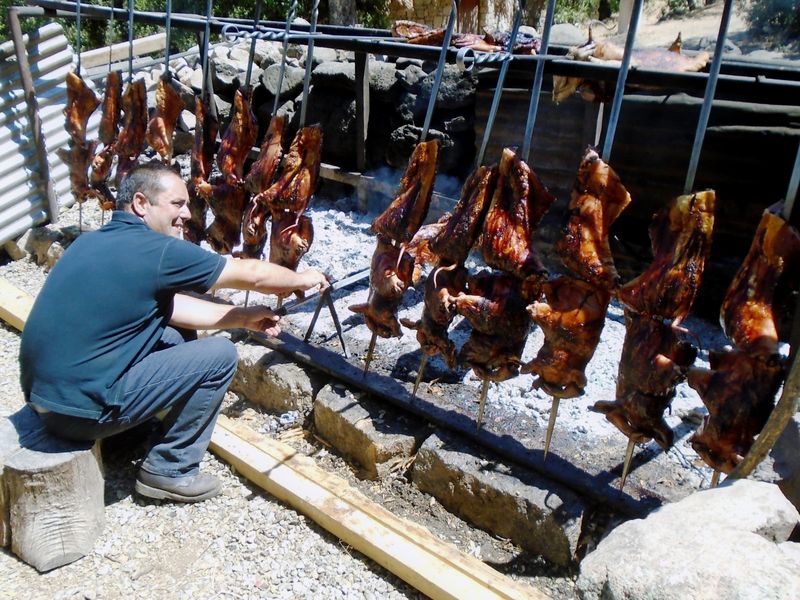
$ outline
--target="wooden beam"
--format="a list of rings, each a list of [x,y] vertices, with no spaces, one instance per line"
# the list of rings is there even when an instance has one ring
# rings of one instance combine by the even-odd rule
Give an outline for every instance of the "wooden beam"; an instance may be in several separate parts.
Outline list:
[[[496,598],[543,599],[549,597],[535,589],[504,576],[479,560],[462,552],[431,534],[426,528],[396,516],[378,504],[369,500],[345,481],[318,468],[312,460],[286,445],[264,437],[247,427],[220,415],[209,448],[231,464],[251,481],[306,515],[338,537],[433,599]]]
[[[109,46],[86,51],[81,53],[81,63],[84,68],[89,68],[104,65],[110,61],[115,62],[127,59],[129,55],[129,45],[127,41]],[[166,38],[166,33],[159,33],[133,40],[133,55],[138,56],[155,52],[162,52],[165,50]],[[111,54],[110,60],[109,53]]]
[[[12,326],[21,331],[33,305],[34,300],[33,296],[19,289],[3,278],[0,278],[0,318]]]

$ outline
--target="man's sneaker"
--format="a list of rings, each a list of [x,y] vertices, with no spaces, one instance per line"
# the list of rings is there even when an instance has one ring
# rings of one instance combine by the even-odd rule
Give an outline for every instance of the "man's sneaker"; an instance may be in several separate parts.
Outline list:
[[[149,498],[163,500],[170,500],[182,502],[197,502],[214,497],[221,491],[221,483],[215,476],[200,472],[194,476],[176,477],[171,477],[155,475],[140,468],[134,490],[139,494]]]

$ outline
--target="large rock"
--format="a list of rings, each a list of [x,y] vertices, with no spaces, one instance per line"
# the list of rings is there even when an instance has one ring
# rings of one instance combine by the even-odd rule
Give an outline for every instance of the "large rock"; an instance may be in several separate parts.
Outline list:
[[[418,452],[412,475],[414,483],[423,491],[435,496],[445,508],[479,527],[512,540],[523,548],[538,555],[557,565],[568,565],[574,562],[581,530],[584,507],[579,498],[568,490],[532,472],[505,464],[493,457],[484,455],[452,434],[438,432],[426,440]]]
[[[706,599],[779,599],[800,597],[799,545],[786,541],[800,518],[798,512],[783,496],[777,486],[762,482],[740,480],[733,483],[697,493],[677,503],[665,506],[644,519],[629,521],[616,529],[583,560],[577,586],[583,600],[645,599],[649,600]]]
[[[239,365],[230,390],[243,396],[249,401],[264,407],[275,413],[284,413],[294,409],[304,415],[310,414],[314,396],[323,384],[319,379],[319,375],[305,370],[279,353],[260,346],[245,344],[237,344],[239,355]]]
[[[342,90],[351,93],[355,93],[355,64],[351,63],[347,63],[327,62],[316,67],[312,73],[312,86],[331,88]]]
[[[436,108],[453,109],[471,108],[475,102],[475,94],[477,86],[477,79],[468,74],[461,72],[456,65],[446,65],[435,102]],[[435,73],[430,73],[420,83],[421,88],[419,96],[426,105],[431,94],[435,78]]]
[[[780,478],[778,484],[782,492],[796,508],[800,511],[800,453],[798,449],[800,445],[800,416],[796,415],[787,425],[771,452],[773,460],[773,468]]]
[[[410,458],[427,434],[426,427],[411,417],[386,410],[385,406],[369,399],[363,394],[355,395],[342,384],[332,384],[324,387],[316,397],[314,405],[314,425],[320,436],[335,447],[339,452],[349,457],[363,467],[365,476],[372,478],[382,477],[396,465]]]
[[[396,69],[394,64],[381,61],[370,61],[368,65],[370,90],[377,98],[387,101],[391,99],[393,91],[397,84]]]
[[[298,94],[302,92],[304,76],[304,69],[287,64],[281,86],[281,91],[280,95],[282,101],[293,98]],[[275,64],[268,67],[260,76],[260,80],[270,95],[274,97],[277,92],[278,82],[280,71],[280,64]]]

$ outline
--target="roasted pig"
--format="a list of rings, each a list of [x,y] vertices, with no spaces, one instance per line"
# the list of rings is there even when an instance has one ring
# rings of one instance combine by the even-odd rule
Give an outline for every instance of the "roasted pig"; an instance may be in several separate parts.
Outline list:
[[[800,236],[797,231],[779,216],[765,211],[756,232],[749,251],[726,293],[721,310],[721,320],[726,334],[742,352],[765,359],[777,359],[779,338],[774,304],[776,293],[795,286],[800,258]]]
[[[433,239],[437,238],[442,232],[446,226],[451,215],[446,212],[437,222],[421,226],[410,242],[406,245],[405,250],[411,255],[414,260],[414,271],[412,279],[412,285],[416,286],[422,279],[423,271],[426,266],[432,265],[437,263],[439,258],[433,251],[430,245]]]
[[[467,272],[463,267],[455,264],[448,267],[441,267],[434,270],[427,279],[425,285],[424,306],[421,319],[416,321],[405,319],[399,321],[406,327],[416,330],[416,338],[423,352],[428,355],[441,354],[449,368],[453,369],[456,365],[456,346],[448,337],[448,327],[456,315],[455,304],[455,299],[458,294],[466,291]]]
[[[105,196],[100,192],[89,185],[89,179],[88,170],[95,152],[97,141],[84,144],[69,143],[69,148],[58,148],[56,152],[61,159],[69,168],[69,175],[72,192],[76,201],[82,203],[90,199],[96,199],[102,206],[106,200]]]
[[[620,282],[609,245],[609,228],[632,199],[616,173],[602,160],[594,149],[588,148],[580,165],[572,192],[565,225],[555,248],[565,267],[578,277],[595,286],[613,292]]]
[[[698,352],[692,345],[678,337],[677,330],[660,320],[625,310],[626,333],[619,367],[615,401],[597,401],[591,410],[605,414],[606,418],[632,440],[640,444],[653,438],[665,451],[673,444],[673,433],[662,415],[674,397],[677,384],[684,380],[688,369],[694,361]]]
[[[148,121],[148,117],[145,82],[142,78],[129,83],[122,96],[123,123],[115,147],[118,160],[116,175],[117,186],[135,164],[144,147]]]
[[[107,77],[102,109],[102,115],[99,127],[99,141],[103,143],[103,147],[94,157],[92,161],[91,178],[91,186],[102,194],[101,209],[106,210],[114,208],[114,198],[107,184],[113,165],[113,160],[116,153],[116,140],[118,135],[121,112],[122,83],[120,71],[110,71]]]
[[[173,141],[174,131],[178,120],[184,108],[183,100],[173,84],[171,75],[165,74],[160,79],[156,87],[155,100],[156,104],[154,112],[148,124],[146,135],[146,141],[161,157],[166,164],[171,164],[173,152]]]
[[[230,124],[221,140],[217,156],[217,164],[220,172],[228,185],[238,187],[244,187],[243,173],[246,159],[256,140],[258,129],[258,124],[252,112],[249,98],[238,88],[235,93]],[[241,215],[238,220],[241,222]]]
[[[692,446],[710,467],[725,473],[730,473],[748,452],[756,436],[764,426],[772,410],[774,399],[783,378],[783,369],[780,363],[751,356],[741,351],[710,352],[710,370],[698,368],[690,369],[688,376],[688,384],[698,392],[709,413],[705,418],[703,426],[690,440]]]
[[[481,232],[486,214],[488,208],[496,186],[498,171],[496,166],[489,167],[481,166],[472,173],[463,186],[460,198],[442,231],[430,241],[429,246],[432,253],[437,256],[446,264],[463,264]]]
[[[269,262],[281,265],[293,271],[297,269],[300,260],[308,251],[313,242],[314,232],[311,219],[301,214],[296,216],[292,213],[273,214],[272,219]],[[303,291],[295,291],[296,296],[303,297]]]
[[[518,157],[512,149],[505,148],[498,167],[498,178],[493,197],[484,222],[482,234],[482,251],[485,262],[490,266],[511,274],[522,280],[533,280],[535,285],[530,297],[538,296],[538,284],[546,277],[547,272],[533,244],[535,229],[543,216],[555,199],[544,187],[530,167]]]
[[[715,194],[711,190],[677,197],[662,211],[656,214],[650,227],[650,235],[654,257],[653,262],[640,276],[619,288],[618,297],[627,307],[641,314],[668,319],[680,322],[687,316],[700,286],[705,263],[710,253],[714,220]]]
[[[199,95],[195,98],[195,112],[196,122],[194,143],[191,156],[191,176],[188,184],[190,219],[184,223],[184,238],[198,245],[206,237],[206,218],[208,206],[207,200],[213,194],[213,186],[209,183],[214,157],[214,148],[219,126],[216,116],[210,112],[208,100]]]
[[[66,129],[74,144],[86,145],[86,131],[89,118],[101,102],[95,93],[77,73],[70,71],[66,76],[67,102],[63,112],[66,118]]]
[[[493,381],[504,381],[518,374],[521,356],[530,326],[530,320],[520,288],[520,282],[516,277],[498,273],[482,273],[469,278],[466,293],[458,294],[455,299],[455,311],[466,318],[473,328],[472,333],[459,352],[459,362],[468,366],[481,378]]]
[[[396,313],[404,292],[411,283],[414,266],[414,258],[400,247],[395,245],[382,235],[378,233],[376,248],[372,258],[370,272],[370,294],[368,302],[348,307],[351,311],[365,315],[366,324],[372,332],[384,338],[401,336],[400,325]]]
[[[604,324],[610,297],[609,293],[572,277],[562,276],[541,285],[545,301],[532,303],[527,309],[534,323],[540,326],[546,339],[535,358],[520,369],[524,373],[534,373],[538,376],[534,381],[534,388],[541,388],[553,397],[570,398],[582,395],[587,382],[585,370],[597,347]]]
[[[206,238],[214,250],[221,254],[230,254],[234,248],[240,243],[242,218],[248,197],[247,191],[241,186],[235,186],[224,182],[214,185],[214,190],[208,204],[214,216],[214,221],[206,231]]]
[[[418,143],[411,156],[408,165],[401,180],[398,194],[385,211],[372,222],[372,231],[398,243],[409,243],[426,218],[432,195],[437,166],[439,143],[435,140]]]

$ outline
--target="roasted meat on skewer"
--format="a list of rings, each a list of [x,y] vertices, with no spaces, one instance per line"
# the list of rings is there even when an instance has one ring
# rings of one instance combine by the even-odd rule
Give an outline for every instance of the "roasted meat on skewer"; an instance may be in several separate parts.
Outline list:
[[[370,294],[368,302],[348,307],[351,311],[365,315],[366,324],[372,332],[385,338],[401,336],[400,324],[397,319],[396,313],[404,292],[411,283],[415,261],[411,256],[382,235],[378,233],[376,248],[372,258],[370,270]]]
[[[724,473],[730,473],[748,452],[756,436],[764,426],[772,410],[774,399],[783,378],[783,366],[778,362],[751,356],[739,350],[710,353],[710,369],[692,368],[688,375],[688,384],[698,392],[709,413],[705,418],[703,426],[690,440],[692,446],[709,466]]]
[[[257,200],[259,194],[265,191],[271,186],[283,155],[282,143],[286,125],[286,118],[282,116],[274,116],[271,120],[263,141],[258,158],[251,168],[245,180],[248,190],[254,195],[245,213],[242,230],[243,240],[242,256],[260,259],[266,239],[266,222],[269,216],[270,208],[267,203]]]
[[[725,331],[738,349],[750,355],[768,359],[777,359],[779,338],[774,304],[776,293],[795,285],[800,257],[800,236],[797,231],[779,216],[765,211],[745,260],[737,272],[724,298],[721,310],[721,320]]]
[[[217,164],[226,184],[231,186],[244,187],[243,173],[246,159],[256,140],[258,129],[258,124],[252,112],[249,99],[240,89],[236,89],[230,123],[221,140],[217,156]]]
[[[461,348],[458,361],[472,368],[476,375],[485,380],[504,381],[518,374],[521,356],[530,326],[530,318],[526,309],[526,302],[522,295],[520,281],[515,277],[506,274],[485,272],[469,278],[466,293],[458,294],[455,299],[456,312],[464,316],[472,326],[473,330],[470,337]]]
[[[156,106],[153,114],[148,124],[146,135],[146,141],[161,157],[165,164],[171,164],[173,152],[173,141],[174,131],[179,117],[184,108],[183,100],[173,84],[171,75],[167,73],[161,77],[157,85],[155,96]]]
[[[314,232],[311,219],[303,214],[295,215],[289,212],[284,212],[279,214],[273,214],[272,219],[269,262],[281,265],[293,271],[297,269],[300,260],[309,250],[314,238]],[[303,297],[303,292],[295,291],[296,296]]]
[[[700,286],[705,263],[710,253],[714,218],[715,196],[713,190],[677,197],[666,208],[655,216],[650,228],[654,258],[647,270],[635,279],[619,288],[618,297],[625,305],[638,313],[681,322],[688,314]]]
[[[206,237],[206,216],[208,207],[207,200],[213,194],[213,186],[209,183],[214,157],[213,152],[219,126],[217,118],[210,111],[208,101],[198,94],[195,100],[195,112],[196,122],[194,143],[191,156],[191,176],[188,184],[190,219],[184,223],[184,238],[198,245]]]
[[[528,165],[517,157],[513,149],[505,148],[498,167],[498,178],[493,197],[484,222],[482,234],[482,248],[484,260],[488,265],[533,283],[533,289],[530,293],[530,298],[537,297],[539,284],[548,274],[533,244],[533,238],[536,226],[555,199],[544,187]]]
[[[677,330],[661,320],[626,310],[625,315],[626,333],[619,368],[615,401],[597,401],[591,409],[605,414],[606,418],[633,441],[639,443],[654,439],[665,450],[672,446],[673,433],[662,416],[674,396],[676,385],[685,379],[687,370],[694,362],[698,350],[677,336]]]
[[[123,124],[115,145],[115,150],[118,157],[118,163],[116,173],[117,186],[135,164],[144,147],[148,121],[148,117],[145,82],[142,78],[129,83],[122,96]]]
[[[586,382],[585,369],[597,347],[604,324],[610,297],[609,293],[572,277],[562,276],[541,285],[545,302],[533,302],[527,309],[534,323],[540,326],[546,338],[535,359],[523,366],[521,372],[539,375],[534,381],[534,388],[541,388],[553,397],[568,398],[583,395]]]
[[[208,205],[214,215],[214,221],[206,231],[206,238],[214,250],[221,254],[230,254],[234,248],[239,244],[241,236],[241,226],[243,214],[248,198],[247,192],[243,186],[235,186],[222,182],[213,186],[214,190],[212,196],[208,201]]]
[[[116,153],[115,145],[119,129],[121,110],[122,84],[121,71],[110,71],[107,77],[101,117],[99,128],[99,141],[103,143],[103,147],[94,157],[92,161],[91,178],[91,186],[99,192],[105,198],[101,202],[101,209],[106,210],[114,208],[114,198],[107,184],[113,165],[113,160]]]
[[[446,213],[437,222],[422,226],[406,246],[405,251],[409,253],[414,260],[414,270],[412,280],[412,285],[416,286],[422,279],[423,273],[425,267],[437,263],[439,258],[432,250],[430,246],[432,240],[439,236],[446,226],[451,215]]]
[[[409,243],[426,218],[432,196],[437,166],[439,143],[435,140],[418,143],[412,154],[405,172],[401,180],[398,193],[387,209],[372,222],[372,231],[398,243]]]
[[[609,245],[609,228],[632,199],[616,173],[602,160],[594,149],[589,148],[582,159],[572,193],[563,234],[556,244],[555,248],[565,266],[576,276],[593,285],[613,292],[618,285],[619,279]]]
[[[82,203],[90,199],[96,199],[102,206],[106,199],[102,193],[90,186],[89,181],[88,169],[93,157],[97,142],[93,141],[86,144],[71,143],[68,148],[58,148],[56,152],[63,162],[69,166],[69,173],[71,190],[77,202]]]
[[[74,144],[86,145],[86,133],[88,120],[101,102],[95,93],[77,73],[71,71],[66,76],[67,100],[64,112],[66,119],[66,129]]]

